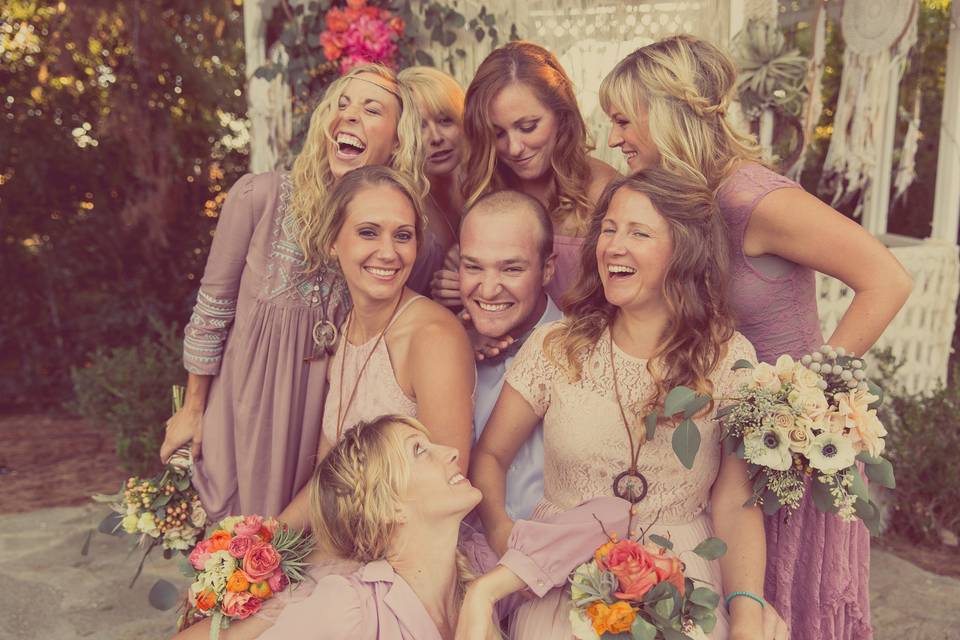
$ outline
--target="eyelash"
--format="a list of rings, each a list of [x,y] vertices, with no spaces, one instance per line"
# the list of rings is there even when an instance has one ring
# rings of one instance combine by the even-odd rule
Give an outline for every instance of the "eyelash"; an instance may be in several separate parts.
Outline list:
[[[416,442],[414,448],[414,456],[419,456],[424,453],[426,452],[426,450],[424,446],[419,442]]]

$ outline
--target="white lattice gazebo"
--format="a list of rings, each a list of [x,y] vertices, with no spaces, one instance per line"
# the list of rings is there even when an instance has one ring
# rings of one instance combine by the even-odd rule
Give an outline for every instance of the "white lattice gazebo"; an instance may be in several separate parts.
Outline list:
[[[946,381],[960,277],[957,243],[960,211],[960,0],[953,2],[932,234],[923,240],[887,234],[887,227],[898,80],[890,83],[878,160],[873,165],[867,189],[862,224],[892,250],[914,278],[914,289],[908,301],[876,346],[889,348],[903,362],[899,382],[908,391],[929,390]],[[598,88],[603,75],[621,58],[640,46],[672,33],[689,32],[726,46],[751,17],[775,17],[778,4],[773,0],[705,0],[594,2],[586,0],[458,0],[454,6],[466,16],[477,15],[482,4],[502,28],[514,23],[520,36],[545,45],[558,56],[577,88],[577,97],[596,146],[595,155],[624,171],[622,155],[606,148],[608,121],[598,104]],[[251,79],[248,94],[251,123],[251,171],[271,170],[277,162],[279,141],[290,134],[289,101],[279,83]],[[274,0],[245,0],[244,12],[248,75],[267,61],[266,22]],[[854,295],[840,282],[821,274],[818,282],[819,310],[825,336],[831,333]],[[463,31],[451,48],[461,48],[467,55],[453,58],[453,75],[466,87],[478,65],[492,48],[489,37],[478,43],[470,31]],[[436,60],[444,59],[449,50],[435,44],[426,47]],[[269,55],[283,56],[282,50],[273,49]]]

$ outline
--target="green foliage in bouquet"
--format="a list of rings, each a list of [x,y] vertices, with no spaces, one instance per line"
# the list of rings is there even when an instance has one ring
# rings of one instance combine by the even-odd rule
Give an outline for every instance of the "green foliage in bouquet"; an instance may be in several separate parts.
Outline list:
[[[92,425],[110,432],[113,436],[117,455],[125,469],[136,474],[146,474],[155,468],[160,445],[163,439],[165,422],[170,416],[170,386],[185,383],[185,373],[181,361],[182,337],[174,324],[164,326],[154,319],[151,328],[136,345],[108,349],[100,348],[90,355],[85,366],[72,368],[71,375],[76,399],[68,405],[68,409],[88,419]]]

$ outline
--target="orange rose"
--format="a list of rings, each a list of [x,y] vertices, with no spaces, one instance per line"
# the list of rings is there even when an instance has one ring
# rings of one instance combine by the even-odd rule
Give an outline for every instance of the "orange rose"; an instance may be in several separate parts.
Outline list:
[[[247,590],[250,584],[246,576],[242,570],[235,570],[231,575],[227,582],[226,589],[230,592],[242,592]]]
[[[662,549],[659,555],[653,555],[653,560],[657,577],[659,582],[668,582],[676,587],[681,596],[684,594],[684,582],[683,565],[677,556],[666,555]]]
[[[610,633],[615,633],[629,632],[636,617],[636,612],[626,601],[618,601],[609,608],[607,620],[607,627]]]
[[[268,599],[273,595],[267,581],[263,581],[261,582],[256,582],[249,585],[250,593],[256,597],[263,599]]]
[[[258,535],[263,542],[268,543],[272,542],[273,532],[267,527],[263,525],[258,533]]]
[[[209,542],[209,552],[211,553],[222,550],[224,551],[228,550],[230,542],[232,538],[231,534],[223,530],[217,530],[212,534],[208,540]]]
[[[602,570],[606,570],[606,566],[605,561],[606,557],[614,547],[616,543],[613,539],[598,548],[595,553],[595,561]]]
[[[608,631],[607,624],[607,618],[609,610],[609,606],[602,601],[596,601],[587,608],[587,613],[591,620],[593,628],[598,636]]]
[[[200,611],[207,611],[216,605],[217,599],[215,592],[208,590],[203,590],[197,595],[196,606]]]

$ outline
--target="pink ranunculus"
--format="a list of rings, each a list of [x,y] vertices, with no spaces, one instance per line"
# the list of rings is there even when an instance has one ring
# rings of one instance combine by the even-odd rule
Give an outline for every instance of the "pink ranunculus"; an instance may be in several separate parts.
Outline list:
[[[255,545],[261,543],[259,537],[247,535],[239,535],[230,540],[228,551],[232,557],[239,559],[243,558],[250,549]]]
[[[208,540],[203,540],[195,546],[188,556],[189,561],[196,570],[201,571],[204,569],[204,564],[209,558],[211,554],[209,550],[210,545]]]
[[[281,559],[279,554],[271,544],[265,543],[261,543],[255,545],[249,549],[243,558],[242,565],[243,570],[249,577],[251,582],[256,582],[266,580],[279,567]]]
[[[256,536],[263,524],[263,517],[256,515],[249,515],[244,517],[242,521],[236,524],[234,528],[234,536]]]
[[[279,568],[268,578],[268,585],[273,593],[279,593],[286,589],[289,584],[289,579]]]
[[[619,599],[640,601],[647,592],[660,581],[652,554],[641,545],[631,540],[626,539],[618,541],[607,554],[605,562],[610,572],[617,578],[619,585],[619,590],[613,594]]]
[[[261,599],[254,596],[249,592],[246,591],[242,592],[227,592],[224,596],[221,605],[221,609],[226,616],[243,620],[259,611],[262,603]]]

